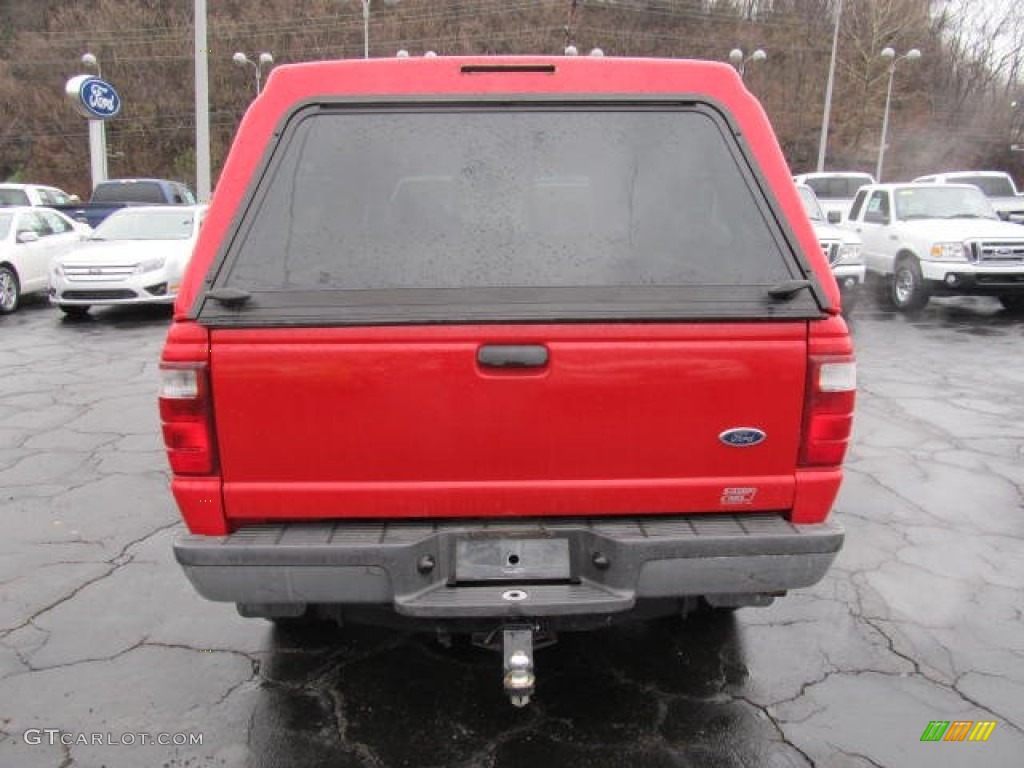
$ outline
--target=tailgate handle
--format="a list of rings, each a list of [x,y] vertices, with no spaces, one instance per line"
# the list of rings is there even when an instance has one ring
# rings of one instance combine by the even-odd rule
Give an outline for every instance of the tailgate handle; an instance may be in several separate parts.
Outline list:
[[[481,367],[500,368],[537,368],[546,366],[549,358],[548,349],[542,345],[503,345],[493,344],[481,346],[477,353],[477,362]]]

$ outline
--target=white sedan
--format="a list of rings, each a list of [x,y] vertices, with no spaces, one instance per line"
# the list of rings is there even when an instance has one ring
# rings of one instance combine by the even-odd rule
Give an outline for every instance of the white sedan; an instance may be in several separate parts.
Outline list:
[[[190,259],[207,206],[135,206],[118,210],[103,221],[79,248],[54,262],[50,277],[50,300],[69,316],[84,316],[92,305],[143,304],[171,304],[175,300],[186,265]]]
[[[90,230],[61,213],[47,208],[15,206],[0,208],[0,314],[10,313],[18,308],[22,295],[46,292],[51,263],[75,249]]]

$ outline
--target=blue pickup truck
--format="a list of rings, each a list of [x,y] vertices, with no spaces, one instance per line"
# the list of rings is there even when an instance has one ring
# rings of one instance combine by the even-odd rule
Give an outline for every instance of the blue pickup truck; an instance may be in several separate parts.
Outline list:
[[[115,210],[132,205],[165,204],[193,205],[197,202],[194,193],[182,183],[164,179],[128,178],[107,180],[97,184],[88,203],[82,203],[50,206],[63,212],[75,220],[83,222],[94,228]]]

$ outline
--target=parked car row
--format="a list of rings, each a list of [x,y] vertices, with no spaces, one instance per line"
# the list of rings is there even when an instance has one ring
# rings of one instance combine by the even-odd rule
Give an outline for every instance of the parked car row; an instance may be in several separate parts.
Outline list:
[[[1024,224],[1024,192],[1018,191],[1012,177],[1003,171],[960,171],[924,175],[913,179],[913,183],[950,184],[970,184],[979,188],[988,199],[1000,218]],[[834,171],[805,173],[794,176],[796,184],[805,184],[813,190],[820,202],[830,223],[839,224],[848,217],[855,197],[860,188],[877,183],[873,176],[867,173]]]
[[[132,205],[194,205],[198,202],[193,192],[184,184],[172,180],[152,178],[122,178],[102,181],[96,184],[88,203],[82,203],[76,195],[71,195],[56,187],[37,184],[0,183],[0,206],[45,206],[58,210],[76,220],[94,228],[115,210]]]
[[[94,230],[59,211],[48,208],[24,206],[0,208],[0,314],[17,310],[23,296],[48,292],[50,301],[69,315],[83,315],[94,305],[125,304],[172,304],[206,212],[206,205],[180,206],[162,205],[124,208],[113,212]]]
[[[845,242],[828,225],[839,225],[844,233],[860,244],[856,258],[865,274],[861,282],[873,283],[884,302],[901,311],[920,310],[933,295],[987,295],[996,297],[1009,312],[1024,311],[1024,228],[1024,197],[1007,173],[992,171],[967,171],[926,175],[904,184],[877,184],[869,174],[846,172],[810,173],[793,176],[824,250]],[[855,304],[861,285],[830,257],[834,273],[843,293],[843,306],[847,311]]]

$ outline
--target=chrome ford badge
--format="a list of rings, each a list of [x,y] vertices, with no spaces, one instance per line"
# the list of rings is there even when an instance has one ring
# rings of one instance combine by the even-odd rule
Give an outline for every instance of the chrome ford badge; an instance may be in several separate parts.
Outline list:
[[[735,447],[749,447],[757,445],[763,442],[766,438],[766,433],[760,429],[749,427],[741,427],[725,430],[719,436],[719,440],[727,445]]]

